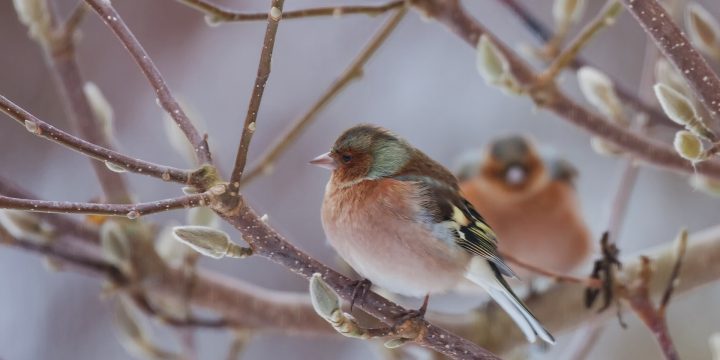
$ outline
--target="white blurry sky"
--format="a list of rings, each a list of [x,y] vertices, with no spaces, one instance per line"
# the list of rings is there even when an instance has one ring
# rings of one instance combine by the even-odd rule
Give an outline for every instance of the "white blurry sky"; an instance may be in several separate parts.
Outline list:
[[[447,166],[467,149],[479,148],[498,135],[521,132],[555,148],[580,169],[579,190],[584,216],[596,236],[606,227],[609,204],[623,165],[620,160],[597,156],[588,146],[588,134],[547,113],[535,111],[528,100],[509,97],[485,85],[475,71],[473,50],[438,24],[424,22],[413,11],[366,68],[364,77],[334,101],[280,160],[273,175],[248,187],[247,196],[260,213],[269,212],[271,224],[297,245],[330,264],[334,254],[326,244],[319,221],[319,207],[328,173],[306,165],[308,159],[326,150],[341,130],[360,122],[373,122],[394,130]],[[115,0],[115,5],[151,55],[174,91],[205,121],[215,158],[226,173],[232,163],[255,73],[265,24],[261,22],[207,27],[202,16],[169,0]],[[108,302],[98,301],[99,281],[71,273],[49,274],[38,257],[8,248],[0,248],[0,358],[7,360],[44,359],[122,359],[129,358],[115,339]],[[384,19],[353,16],[341,19],[292,20],[280,24],[272,70],[250,156],[251,164],[288,123],[302,114],[342,70]],[[84,77],[97,83],[115,108],[117,132],[123,151],[147,160],[178,166],[186,166],[167,144],[161,112],[147,83],[109,31],[91,13],[84,25],[79,51]],[[631,253],[650,245],[671,241],[680,227],[698,230],[717,223],[718,201],[693,191],[682,176],[647,168],[642,170],[619,241],[624,252]],[[100,193],[86,158],[31,136],[7,118],[0,122],[0,173],[47,199],[84,201]],[[44,120],[65,129],[69,127],[37,46],[31,42],[16,18],[10,0],[0,2],[0,31],[4,48],[0,54],[0,92]],[[720,329],[720,314],[713,310],[720,299],[720,289],[713,285],[677,299],[669,310],[670,327],[681,354],[688,359],[708,359],[707,337]],[[623,85],[636,90],[640,79],[645,37],[628,13],[622,15],[615,26],[602,32],[582,54],[621,80]],[[268,336],[255,339],[247,348],[246,359],[293,358],[367,358],[375,353],[366,343],[338,338],[312,339]],[[622,332],[616,322],[609,323],[591,359],[650,359],[660,357],[651,337],[639,322],[628,315],[630,328]],[[275,289],[305,291],[307,283],[288,271],[260,258],[243,261],[202,261],[202,265]],[[471,13],[509,44],[535,43],[523,26],[495,0],[465,1]],[[139,201],[178,196],[180,188],[141,176],[128,176]],[[200,335],[200,352],[203,359],[223,358],[230,336],[211,332]],[[237,10],[261,11],[267,8],[267,1],[223,1]],[[550,20],[551,0],[525,0],[547,24]],[[287,1],[286,10],[339,3],[335,1]],[[565,74],[562,85],[579,98],[574,76]],[[178,212],[155,217],[182,221],[184,213]],[[590,18],[603,2],[593,0],[585,19]],[[720,15],[718,2],[705,0],[711,11]],[[557,348],[567,345],[570,337],[562,337]],[[66,9],[73,1],[57,1]],[[546,357],[557,357],[557,350]]]

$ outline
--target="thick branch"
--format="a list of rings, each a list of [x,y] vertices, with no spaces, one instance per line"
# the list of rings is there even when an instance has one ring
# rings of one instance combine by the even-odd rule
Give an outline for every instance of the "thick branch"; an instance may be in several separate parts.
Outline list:
[[[128,51],[150,83],[155,92],[160,105],[178,125],[194,148],[200,164],[211,163],[212,159],[206,139],[199,133],[171,93],[165,81],[159,71],[137,39],[127,26],[109,1],[99,0],[85,0],[112,31]]]
[[[382,5],[368,6],[335,6],[304,9],[284,12],[281,19],[286,20],[311,17],[336,16],[358,14],[363,14],[371,16],[375,16],[396,8],[403,6],[404,1],[400,0],[395,0]],[[269,14],[265,13],[245,13],[228,10],[204,0],[175,0],[204,13],[214,22],[256,21],[266,20]]]
[[[706,161],[693,167],[691,163],[677,155],[673,149],[641,136],[617,125],[589,111],[575,102],[554,86],[547,86],[531,93],[537,104],[546,108],[563,118],[629,153],[639,160],[661,167],[687,173],[699,173],[715,179],[720,179],[720,163]],[[520,85],[532,88],[536,83],[537,76],[529,66],[518,56],[503,44],[474,19],[467,14],[457,0],[412,0],[412,4],[427,15],[436,19],[465,41],[471,46],[475,48],[481,35],[487,35],[505,56],[508,62],[513,77]]]
[[[128,171],[148,175],[168,181],[186,184],[191,183],[191,175],[188,171],[159,165],[133,158],[81,139],[54,127],[36,117],[4,97],[0,95],[0,110],[20,124],[33,134],[54,142],[97,160],[111,163]]]
[[[94,214],[118,216],[126,216],[132,219],[145,215],[179,209],[203,206],[207,205],[211,200],[211,195],[206,193],[196,194],[144,203],[130,204],[113,204],[51,201],[24,199],[17,198],[0,195],[0,208],[41,212],[60,213],[89,214]]]
[[[239,183],[246,165],[250,142],[255,131],[257,117],[268,78],[269,78],[271,69],[271,63],[277,29],[282,16],[282,11],[284,0],[272,0],[272,7],[267,16],[267,25],[260,57],[256,78],[246,114],[239,145],[235,161],[230,180],[230,184],[235,187],[235,190],[239,189]]]
[[[663,7],[655,0],[622,0],[628,10],[640,24],[646,32],[654,41],[663,54],[675,67],[685,79],[697,99],[707,108],[714,119],[720,121],[720,79],[704,59],[693,47],[691,43]]]
[[[629,105],[637,111],[647,114],[651,124],[656,125],[661,125],[680,129],[680,127],[672,121],[663,113],[655,107],[650,106],[639,98],[634,91],[626,88],[615,78],[611,77],[616,92],[623,102]],[[516,0],[499,0],[507,6],[514,14],[520,18],[523,22],[540,41],[546,42],[553,38],[553,32],[547,27],[526,8]],[[597,67],[579,56],[569,65],[576,70],[585,66]]]
[[[344,71],[302,117],[298,119],[278,138],[267,152],[263,154],[257,164],[248,171],[242,178],[240,182],[241,187],[252,181],[258,177],[269,172],[277,158],[293,144],[310,124],[316,119],[320,112],[348,86],[352,81],[361,77],[363,72],[363,68],[393,31],[408,10],[403,8],[391,17],[378,31]]]

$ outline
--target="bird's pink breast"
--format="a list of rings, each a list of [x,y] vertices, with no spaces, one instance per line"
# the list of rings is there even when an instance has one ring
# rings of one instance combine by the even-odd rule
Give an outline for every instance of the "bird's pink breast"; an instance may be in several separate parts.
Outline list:
[[[323,226],[329,241],[339,254],[346,261],[361,275],[381,287],[399,294],[418,297],[430,293],[443,292],[453,288],[463,277],[470,256],[461,249],[436,238],[427,226],[416,221],[420,203],[412,184],[388,179],[362,182],[341,190],[328,183],[322,211]]]

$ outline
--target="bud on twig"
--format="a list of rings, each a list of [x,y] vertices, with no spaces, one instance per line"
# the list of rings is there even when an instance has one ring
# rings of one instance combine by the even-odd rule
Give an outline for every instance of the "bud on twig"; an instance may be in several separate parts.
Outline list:
[[[715,360],[720,360],[720,333],[714,333],[709,337],[708,341],[709,345],[712,355],[712,359]]]
[[[692,42],[699,50],[720,61],[720,26],[717,21],[707,10],[697,3],[690,3],[687,7],[685,18],[686,26]]]
[[[690,185],[695,189],[703,192],[706,194],[717,197],[720,197],[720,181],[697,174],[693,174],[695,175],[690,176],[689,181]]]
[[[230,241],[229,237],[225,232],[204,226],[180,226],[172,228],[175,238],[189,246],[194,250],[206,256],[218,259],[225,257],[243,258],[252,254],[252,249],[242,247]]]
[[[204,207],[196,207],[188,210],[187,217],[187,221],[190,225],[203,226],[213,228],[219,228],[220,225],[218,216],[210,208]]]
[[[106,160],[107,161],[104,161],[106,167],[111,171],[118,173],[124,173],[128,171],[123,167],[114,163],[110,162]]]
[[[54,233],[53,227],[49,224],[45,222],[36,214],[27,211],[9,210],[0,210],[0,224],[13,236],[19,239],[24,240],[41,245],[44,245],[50,242]]]
[[[478,43],[476,50],[476,65],[479,72],[485,81],[489,84],[494,85],[511,92],[518,92],[518,87],[514,78],[510,70],[510,66],[505,56],[490,39],[487,35],[482,35]]]
[[[695,162],[701,161],[703,159],[704,151],[703,145],[700,139],[695,135],[688,131],[682,130],[675,133],[674,143],[674,147],[678,154],[679,154],[686,159]]]
[[[131,250],[131,245],[129,240],[122,227],[115,221],[110,220],[103,223],[100,230],[100,235],[102,254],[106,260],[119,268],[125,274],[129,273],[131,266],[130,262]]]
[[[170,116],[166,113],[164,113],[166,135],[173,149],[178,153],[190,164],[195,164],[196,153],[195,149],[180,128]],[[181,101],[179,105],[186,113],[191,122],[194,125],[200,129],[205,127],[204,121],[200,121],[201,118],[188,106]]]
[[[623,113],[623,109],[620,101],[615,91],[612,81],[604,74],[598,70],[589,66],[585,66],[577,71],[577,75],[580,88],[585,98],[599,111],[604,115],[622,126],[627,126],[628,122]]]
[[[668,118],[681,125],[684,125],[688,130],[692,131],[695,135],[710,139],[715,136],[712,132],[702,121],[698,116],[694,107],[688,98],[667,85],[657,83],[654,87],[655,94]]]
[[[113,126],[114,118],[114,112],[112,107],[103,94],[97,85],[92,82],[86,82],[83,88],[83,90],[93,112],[94,116],[106,139],[111,143],[115,143],[115,139]]]
[[[554,0],[552,12],[555,22],[559,28],[570,24],[575,23],[581,19],[586,7],[586,0]]]
[[[19,19],[29,30],[29,36],[34,39],[40,42],[45,42],[49,39],[51,31],[51,15],[47,6],[46,0],[12,0]]]

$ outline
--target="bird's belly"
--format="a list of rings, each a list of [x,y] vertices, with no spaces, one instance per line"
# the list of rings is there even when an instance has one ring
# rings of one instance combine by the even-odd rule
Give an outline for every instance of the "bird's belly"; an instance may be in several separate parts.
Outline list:
[[[390,209],[381,202],[372,202],[366,206],[337,206],[323,211],[323,222],[328,240],[342,258],[350,264],[358,273],[378,286],[390,291],[407,296],[421,297],[427,294],[444,292],[454,288],[459,281],[463,279],[470,256],[462,249],[437,239],[425,226],[397,213],[397,209]]]

